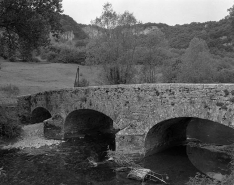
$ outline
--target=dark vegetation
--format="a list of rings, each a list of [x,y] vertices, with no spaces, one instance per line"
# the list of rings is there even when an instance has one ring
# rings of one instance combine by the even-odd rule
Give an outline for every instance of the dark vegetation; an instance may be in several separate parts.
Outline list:
[[[195,22],[188,24],[171,26],[161,23],[148,23],[144,24],[140,23],[132,13],[126,11],[122,14],[117,14],[113,9],[111,4],[107,3],[103,6],[103,11],[101,15],[91,22],[91,25],[85,25],[76,23],[72,18],[67,15],[62,14],[61,0],[42,1],[36,0],[32,1],[20,0],[15,1],[11,0],[2,0],[0,3],[0,12],[3,16],[0,19],[0,56],[7,58],[11,61],[20,60],[39,62],[45,60],[51,62],[74,63],[85,65],[94,65],[98,64],[103,66],[104,84],[149,83],[165,82],[172,83],[233,83],[234,79],[234,48],[233,44],[234,32],[234,13],[233,6],[228,10],[229,14],[221,20],[216,22],[212,21],[203,23]]]
[[[21,126],[18,124],[16,116],[13,115],[9,115],[9,111],[8,108],[12,105],[0,105],[0,139],[3,138],[14,138],[20,135],[21,131]]]
[[[62,14],[60,18],[60,22],[62,26],[64,32],[71,31],[72,31],[76,40],[81,40],[81,41],[77,43],[82,43],[83,38],[84,39],[87,39],[88,37],[88,36],[82,28],[83,28],[87,25],[77,23],[74,19],[69,16],[64,14]]]
[[[15,105],[8,103],[9,104],[1,105],[0,106],[0,138],[13,138],[19,136],[21,131],[21,126],[18,124],[16,114],[15,115],[16,111]],[[18,87],[10,84],[2,87],[0,87],[0,91],[4,92],[8,97],[14,97],[18,95],[20,90],[19,89]]]
[[[24,0],[0,0],[0,29],[1,33],[0,42],[1,44],[0,55],[13,61],[14,61],[16,57],[20,55],[21,59],[27,61],[31,60],[32,52],[34,50],[41,46],[45,46],[49,44],[50,40],[50,32],[56,37],[58,37],[58,35],[61,30],[60,18],[61,8],[61,0],[49,0],[51,1],[43,0],[30,0],[32,1]]]
[[[127,11],[122,14],[118,14],[112,9],[112,5],[108,3],[104,4],[102,14],[94,20],[89,26],[76,23],[71,17],[62,14],[61,0],[0,0],[0,56],[13,62],[17,60],[41,62],[45,60],[51,62],[73,63],[85,65],[94,65],[98,64],[103,66],[103,73],[104,83],[109,84],[146,83],[155,83],[159,82],[176,83],[234,83],[234,6],[229,9],[229,15],[217,22],[194,23],[182,25],[171,26],[161,23],[150,23],[142,24],[135,18],[133,14]],[[0,106],[0,137],[14,137],[20,134],[21,129],[14,117],[7,115],[7,106]],[[206,177],[195,176],[188,184],[211,184],[214,182],[206,182]],[[8,86],[1,89],[11,96],[17,95],[18,91],[17,87]],[[224,182],[218,184],[233,184],[233,172]],[[84,78],[77,86],[85,86],[90,85]]]

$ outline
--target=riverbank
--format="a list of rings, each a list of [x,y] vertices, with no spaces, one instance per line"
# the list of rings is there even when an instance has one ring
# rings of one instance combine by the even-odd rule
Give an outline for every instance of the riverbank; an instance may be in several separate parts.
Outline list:
[[[58,140],[54,140],[50,139],[50,140],[44,138],[44,124],[42,123],[38,123],[36,124],[30,125],[26,125],[22,127],[22,132],[20,136],[16,139],[6,142],[0,146],[0,149],[19,149],[23,151],[24,152],[29,153],[36,152],[35,149],[39,149],[38,148],[47,146],[48,147],[52,145],[57,145],[63,142],[63,141]]]

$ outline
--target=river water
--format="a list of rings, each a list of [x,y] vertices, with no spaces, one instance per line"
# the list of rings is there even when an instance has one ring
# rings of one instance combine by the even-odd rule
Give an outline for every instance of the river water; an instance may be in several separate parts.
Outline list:
[[[25,149],[10,149],[0,150],[0,184],[3,185],[125,185],[141,185],[142,182],[134,180],[126,179],[127,173],[117,172],[114,171],[115,166],[113,162],[108,162],[94,167],[89,163],[88,158],[92,157],[96,161],[101,161],[106,160],[106,152],[108,144],[108,138],[102,136],[98,136],[99,138],[88,137],[80,138],[71,138],[62,143],[49,146],[45,146],[29,150]],[[175,147],[145,158],[141,162],[143,166],[161,174],[166,174],[169,178],[168,183],[176,185],[184,185],[189,179],[189,177],[194,177],[197,172],[201,172],[203,168],[199,162],[198,166],[202,168],[197,169],[191,161],[192,156],[193,162],[199,160],[207,161],[203,154],[208,154],[202,150],[187,148],[190,146],[184,145]],[[216,167],[220,164],[215,162],[218,157],[220,162],[222,155],[216,154],[212,161],[209,163]],[[231,160],[225,159],[222,162],[222,166],[226,167]],[[146,185],[151,184],[156,184],[155,182],[149,181],[142,184]],[[210,165],[204,165],[205,170],[210,170],[206,167]],[[190,152],[189,157],[188,156],[188,151]]]

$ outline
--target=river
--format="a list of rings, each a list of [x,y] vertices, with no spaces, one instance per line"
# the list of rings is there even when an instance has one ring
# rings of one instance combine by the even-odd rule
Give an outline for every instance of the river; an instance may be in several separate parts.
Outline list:
[[[114,171],[115,166],[113,162],[108,162],[95,167],[90,164],[87,158],[91,157],[97,161],[101,161],[106,160],[106,152],[108,144],[108,138],[101,136],[98,138],[89,137],[71,138],[64,141],[66,142],[56,143],[52,145],[33,148],[29,150],[27,148],[19,149],[5,149],[0,150],[0,184],[3,185],[126,185],[142,185],[141,181],[131,180],[126,178],[127,174],[125,173]],[[189,179],[189,177],[194,177],[198,171],[202,173],[204,167],[207,172],[207,165],[201,166],[199,162],[198,166],[202,168],[200,170],[194,166],[194,161],[201,160],[206,161],[207,152],[202,149],[188,149],[189,146],[185,145],[181,145],[163,151],[143,159],[142,164],[143,166],[161,174],[167,174],[169,178],[168,183],[176,185],[181,185],[186,183]],[[219,163],[214,161],[218,158],[222,158],[222,156],[216,153],[212,163],[216,168]],[[226,159],[222,161],[222,168],[228,164],[230,160]],[[145,185],[156,184],[155,182],[149,181],[142,183]],[[188,157],[188,151],[190,152]]]

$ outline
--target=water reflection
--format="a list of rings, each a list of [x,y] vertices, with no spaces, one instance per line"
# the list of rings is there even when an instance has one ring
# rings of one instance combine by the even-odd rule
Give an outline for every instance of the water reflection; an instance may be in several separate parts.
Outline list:
[[[6,175],[0,175],[0,184],[9,185],[53,185],[51,184],[60,185],[85,185],[89,184],[98,185],[121,185],[125,184],[132,185],[139,185],[142,183],[137,181],[126,179],[127,173],[117,173],[113,170],[115,167],[113,163],[108,163],[102,164],[92,168],[88,162],[87,158],[91,156],[96,159],[99,160],[105,156],[105,142],[101,143],[98,143],[89,138],[84,139],[72,138],[61,144],[48,149],[48,147],[43,147],[39,149],[38,155],[36,155],[34,151],[33,155],[17,151],[19,150],[0,151],[0,167],[3,167]],[[152,170],[161,174],[168,174],[170,184],[181,185],[187,182],[189,178],[194,176],[199,170],[192,164],[187,155],[186,146],[178,146],[163,151],[159,153],[149,156],[144,159],[144,167]],[[214,163],[216,168],[221,168],[224,164],[222,160],[220,163]],[[202,150],[192,148],[192,154],[197,154],[197,152],[205,152]],[[146,182],[145,185],[156,184],[153,182]],[[205,164],[210,167],[209,162]],[[212,162],[216,161],[216,157]],[[201,169],[205,169],[204,165]]]
[[[166,174],[170,177],[169,181],[171,184],[180,185],[186,183],[189,179],[189,177],[191,177],[195,176],[196,172],[198,172],[197,168],[192,164],[188,158],[186,150],[186,146],[178,146],[163,151],[155,154],[146,158],[145,157],[144,163],[146,168],[149,168],[157,173]]]
[[[97,167],[92,167],[87,159],[91,157],[96,161],[102,161],[106,159],[106,151],[109,145],[113,144],[114,149],[114,135],[109,133],[104,133],[100,135],[99,132],[94,134],[90,132],[77,138],[70,138],[60,145],[54,146],[45,146],[33,151],[27,150],[0,150],[0,169],[3,168],[0,172],[0,184],[7,185],[84,185],[141,185],[142,182],[126,179],[127,173],[114,172],[115,164],[110,162],[98,165]],[[225,153],[216,151],[208,150],[199,144],[213,142],[219,145],[230,145],[232,139],[234,139],[233,131],[224,126],[214,125],[209,122],[204,127],[204,121],[194,119],[188,124],[186,133],[188,140],[179,146],[175,146],[145,158],[143,162],[144,167],[161,174],[167,174],[169,177],[169,183],[173,185],[181,185],[186,183],[190,177],[194,177],[198,171],[211,175],[210,173],[230,174],[228,166],[231,158]],[[195,148],[187,145],[181,145],[191,141],[198,144]],[[144,182],[145,185],[156,184],[155,182]],[[179,133],[178,129],[175,133]]]
[[[115,173],[110,166],[106,165],[101,165],[96,168],[91,168],[87,160],[87,156],[102,156],[102,146],[98,145],[94,142],[89,139],[84,140],[76,138],[74,139],[70,139],[58,146],[53,147],[51,150],[47,150],[44,146],[45,152],[44,154],[36,155],[23,154],[15,151],[1,151],[0,156],[0,166],[3,166],[7,176],[1,176],[0,180],[0,184],[9,185],[13,185],[17,184],[28,185],[26,184],[34,185],[41,184],[50,185],[54,184],[57,185],[64,184],[68,185],[87,184],[87,183],[98,184],[98,182],[106,182],[111,181],[115,179]]]
[[[196,140],[196,144],[193,145],[193,147],[187,147],[187,151],[188,157],[194,166],[201,171],[209,176],[218,180],[220,180],[231,173],[230,168],[231,156],[227,152],[232,150],[234,141],[234,129],[226,126],[219,123],[203,119],[193,118],[190,122],[187,127],[187,138],[193,138]]]

